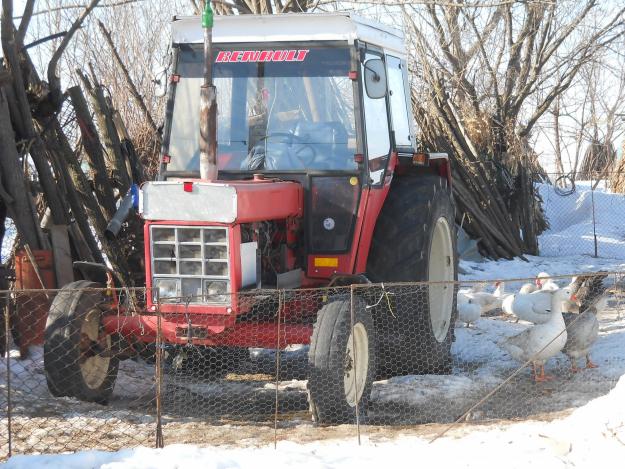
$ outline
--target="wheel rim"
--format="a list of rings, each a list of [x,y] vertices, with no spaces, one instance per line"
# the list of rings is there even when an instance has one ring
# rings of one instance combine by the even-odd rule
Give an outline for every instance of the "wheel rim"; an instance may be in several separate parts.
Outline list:
[[[451,283],[429,285],[429,305],[431,326],[435,337],[438,342],[444,342],[450,327],[453,301],[454,287],[453,283],[454,277],[454,269],[453,246],[451,230],[447,221],[444,217],[440,217],[436,223],[430,248],[428,278],[430,282],[449,282]]]
[[[111,342],[110,334],[100,338],[100,310],[94,309],[87,313],[81,327],[80,352],[80,368],[83,379],[86,385],[91,389],[97,389],[102,385],[108,374],[111,358],[101,356],[98,352],[102,350],[110,350]]]
[[[359,402],[363,394],[367,380],[368,366],[369,368],[368,335],[365,327],[361,322],[354,325],[353,330],[348,339],[345,356],[344,373],[344,383],[345,397],[348,404],[353,408]]]

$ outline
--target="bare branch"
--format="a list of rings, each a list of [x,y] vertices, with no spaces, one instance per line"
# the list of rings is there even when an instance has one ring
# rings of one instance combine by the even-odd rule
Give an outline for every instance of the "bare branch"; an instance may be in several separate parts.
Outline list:
[[[33,12],[35,0],[27,0],[26,4],[24,8],[24,12],[16,36],[16,42],[19,48],[22,45],[31,19],[33,15]]]
[[[82,25],[84,21],[91,11],[96,7],[100,0],[92,0],[79,17],[74,22],[68,32],[64,37],[56,51],[54,53],[49,62],[47,72],[48,81],[52,95],[53,103],[57,103],[60,97],[61,91],[61,86],[60,79],[55,72],[59,61],[62,55],[75,33]]]

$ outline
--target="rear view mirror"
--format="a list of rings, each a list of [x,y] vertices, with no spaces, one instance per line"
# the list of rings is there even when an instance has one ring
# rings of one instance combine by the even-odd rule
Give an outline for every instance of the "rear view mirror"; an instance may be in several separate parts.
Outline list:
[[[364,75],[365,89],[368,97],[372,99],[376,99],[384,97],[386,95],[387,83],[385,65],[381,59],[369,59],[364,64]]]
[[[154,90],[154,95],[157,97],[162,97],[166,96],[167,92],[168,85],[167,74],[167,67],[163,66],[155,70],[152,81],[155,87]]]

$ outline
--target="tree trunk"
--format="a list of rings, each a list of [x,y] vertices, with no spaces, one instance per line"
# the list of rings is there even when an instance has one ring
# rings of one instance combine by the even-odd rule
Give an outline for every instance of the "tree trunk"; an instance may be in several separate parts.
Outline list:
[[[21,164],[15,143],[15,136],[11,123],[5,92],[0,89],[0,165],[1,173],[2,197],[7,208],[9,215],[14,221],[22,242],[29,244],[34,250],[48,247],[43,242],[45,238],[41,232],[37,218],[33,218],[33,210],[34,202],[24,177]]]

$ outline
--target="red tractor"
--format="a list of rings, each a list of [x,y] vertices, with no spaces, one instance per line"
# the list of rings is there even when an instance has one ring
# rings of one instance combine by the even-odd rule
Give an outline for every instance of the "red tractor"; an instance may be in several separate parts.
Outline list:
[[[217,91],[217,179],[210,182],[200,178],[200,94],[204,65],[203,37],[199,18],[176,18],[173,23],[173,72],[170,78],[162,161],[158,180],[142,185],[138,210],[145,221],[146,301],[140,314],[125,313],[123,306],[93,307],[104,295],[89,288],[106,286],[106,271],[89,265],[80,266],[86,279],[66,286],[55,299],[49,315],[44,356],[48,384],[53,394],[106,403],[113,390],[119,360],[157,342],[157,308],[161,316],[162,343],[173,353],[191,343],[209,357],[222,357],[235,365],[242,351],[252,347],[283,348],[290,344],[310,344],[308,390],[313,417],[322,422],[351,421],[356,405],[366,410],[374,377],[449,371],[455,309],[454,281],[457,277],[456,235],[449,160],[446,154],[419,152],[412,119],[405,47],[399,31],[345,13],[217,17],[214,25],[212,75]],[[403,301],[385,302],[392,311],[380,319],[364,291],[383,291],[382,283],[436,281],[427,287],[413,287]],[[353,285],[372,284],[346,293],[337,287],[305,303],[285,294],[278,329],[278,303],[268,308],[266,290],[296,290]],[[264,307],[265,315],[251,314]]]

